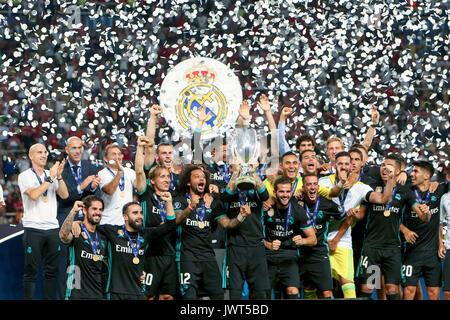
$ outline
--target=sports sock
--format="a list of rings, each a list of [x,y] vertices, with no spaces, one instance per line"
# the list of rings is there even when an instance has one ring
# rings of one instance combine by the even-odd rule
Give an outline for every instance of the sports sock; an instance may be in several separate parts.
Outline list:
[[[317,292],[317,290],[315,289],[310,290],[304,289],[304,299],[318,299]]]
[[[372,293],[368,293],[361,291],[359,295],[360,298],[366,298],[370,300],[372,295]]]
[[[346,283],[341,286],[343,294],[345,299],[352,298],[356,298],[356,294],[355,287],[354,283]]]
[[[398,300],[398,294],[386,294],[387,301],[388,300]]]

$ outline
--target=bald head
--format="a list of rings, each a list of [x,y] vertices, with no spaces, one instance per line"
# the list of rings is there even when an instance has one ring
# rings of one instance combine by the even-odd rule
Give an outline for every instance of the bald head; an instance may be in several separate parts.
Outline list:
[[[79,137],[73,136],[69,138],[68,137],[66,144],[65,150],[71,163],[76,165],[81,161],[83,150],[83,145],[82,141]]]
[[[32,145],[29,150],[28,155],[33,166],[33,167],[37,167],[44,168],[46,164],[47,160],[48,153],[46,147],[43,145],[39,143]]]

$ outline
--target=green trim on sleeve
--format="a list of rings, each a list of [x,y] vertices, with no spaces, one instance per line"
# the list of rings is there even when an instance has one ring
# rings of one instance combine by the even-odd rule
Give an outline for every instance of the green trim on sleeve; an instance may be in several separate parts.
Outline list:
[[[259,194],[261,194],[266,190],[266,186],[264,184],[264,187],[260,190],[256,192]]]

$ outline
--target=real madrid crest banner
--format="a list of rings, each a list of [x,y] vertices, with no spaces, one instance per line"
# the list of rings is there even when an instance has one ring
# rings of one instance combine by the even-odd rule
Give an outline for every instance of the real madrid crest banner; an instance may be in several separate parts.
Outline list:
[[[163,109],[163,116],[174,130],[183,137],[191,137],[196,126],[199,108],[204,104],[207,114],[207,118],[202,128],[202,139],[210,139],[223,134],[231,127],[233,127],[238,117],[238,112],[242,99],[242,89],[238,78],[229,67],[219,61],[210,58],[194,57],[183,61],[172,68],[163,80],[160,92],[160,104]]]

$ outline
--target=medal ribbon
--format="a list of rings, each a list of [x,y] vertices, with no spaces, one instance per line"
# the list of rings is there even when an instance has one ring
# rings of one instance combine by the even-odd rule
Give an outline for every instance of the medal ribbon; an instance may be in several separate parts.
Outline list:
[[[82,181],[82,169],[80,164],[76,172],[73,165],[71,168],[72,174],[78,186],[81,185]]]
[[[261,165],[263,166],[258,166],[258,167],[256,171],[261,180],[263,180],[263,175],[261,171],[266,168],[266,164]]]
[[[286,232],[288,231],[289,223],[292,213],[292,209],[291,202],[289,202],[289,206],[287,211],[286,222],[286,223],[284,231]]]
[[[31,168],[37,178],[40,185],[42,185],[43,182],[42,181],[40,177],[34,169],[33,167]],[[43,194],[44,197],[46,197],[48,192],[48,188]],[[47,176],[45,170],[44,171],[44,177],[46,180]]]
[[[344,190],[344,193],[338,197],[339,199],[340,205],[339,209],[340,207],[341,212],[345,212],[344,205],[347,195],[349,190]],[[337,185],[338,180],[337,175],[335,179],[334,185]]]
[[[126,229],[125,225],[122,225],[122,227],[123,231],[129,242],[130,247],[131,247],[134,258],[139,256],[139,249],[141,242],[141,240],[139,232],[138,231],[136,242],[136,244],[134,244]]]
[[[239,198],[239,201],[241,206],[245,205],[247,201],[247,196],[248,192],[246,191],[242,191],[238,189],[237,190]]]
[[[175,190],[174,177],[172,171],[170,174],[171,177],[170,182],[170,190]]]
[[[291,198],[292,197],[295,195],[295,191],[299,180],[299,177],[296,177],[296,180],[294,184],[293,183],[292,192]]]
[[[218,164],[217,166],[218,170],[223,178],[223,179],[227,185],[228,184],[230,179],[229,170],[229,169],[226,163],[223,166],[223,170]]]
[[[320,195],[317,200],[312,214],[308,206],[305,201],[305,210],[309,219],[312,221],[312,226],[315,227],[317,218],[317,215],[320,203]]]
[[[385,206],[385,211],[389,211],[391,206],[392,206],[393,201],[396,193],[397,187],[397,185],[394,189],[391,197],[391,201],[386,205]],[[383,188],[383,193],[384,191],[384,186]]]
[[[119,187],[120,191],[124,191],[125,185],[125,181],[124,174],[123,172],[119,183]],[[108,166],[107,168],[108,170],[113,176],[114,178],[116,175]]]
[[[421,204],[425,204],[428,203],[431,194],[430,191],[428,191],[426,196],[425,200],[422,199],[417,189],[415,190],[414,191],[416,196],[416,200]]]
[[[96,230],[95,232],[95,241],[93,241],[91,236],[89,232],[83,223],[82,225],[81,223],[81,227],[82,229],[86,234],[88,238],[93,254],[97,255],[98,241],[98,235]]]
[[[159,211],[162,222],[165,222],[166,218],[166,205],[164,201],[160,201],[155,193],[155,199],[157,200],[158,204]]]
[[[194,208],[196,213],[197,220],[200,220],[198,221],[203,222],[206,214],[206,210],[205,203],[202,198],[202,200],[201,209],[199,210],[196,208]],[[188,192],[186,195],[188,199],[191,199],[191,196]]]

